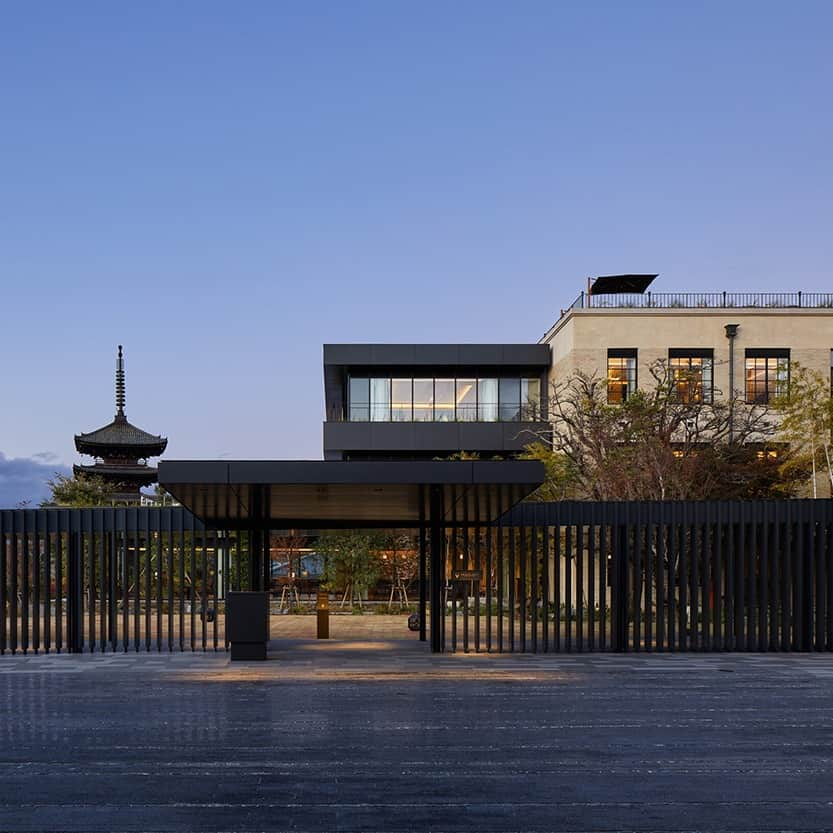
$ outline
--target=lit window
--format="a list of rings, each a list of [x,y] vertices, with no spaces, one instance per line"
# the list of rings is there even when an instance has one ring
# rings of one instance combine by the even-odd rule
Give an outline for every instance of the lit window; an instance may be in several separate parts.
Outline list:
[[[432,421],[434,418],[434,379],[413,379],[413,417],[414,421]]]
[[[455,419],[455,379],[434,379],[434,417],[435,421],[444,422],[453,422]]]
[[[775,460],[779,458],[779,451],[776,449],[759,449],[756,454],[757,454],[757,459],[762,460],[770,459],[771,460]]]
[[[609,349],[608,354],[607,380],[608,396],[608,402],[612,404],[620,404],[626,401],[636,388],[636,363],[637,353],[636,349]]]
[[[746,380],[746,399],[749,404],[767,405],[776,398],[787,394],[789,386],[789,349],[747,349],[746,354],[745,376]]]
[[[711,403],[713,396],[713,353],[711,349],[706,350],[670,349],[669,354],[669,365],[675,394],[680,401],[688,403]]]
[[[405,421],[409,422],[413,420],[412,403],[412,379],[409,378],[405,379],[391,379],[391,417],[393,421]]]
[[[476,379],[456,379],[456,417],[458,421],[476,421],[477,417],[477,402]]]

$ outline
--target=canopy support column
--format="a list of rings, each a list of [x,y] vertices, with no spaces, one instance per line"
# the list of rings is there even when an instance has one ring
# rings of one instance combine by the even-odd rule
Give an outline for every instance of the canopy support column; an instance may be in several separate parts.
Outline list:
[[[249,590],[254,591],[261,591],[268,590],[269,577],[269,537],[264,510],[265,489],[261,486],[253,486],[250,491],[250,516],[251,520],[249,531]]]
[[[443,495],[442,486],[436,485],[430,485],[430,503],[429,514],[431,545],[431,565],[430,588],[431,621],[430,625],[432,653],[441,653],[444,649],[444,641],[442,637],[442,628],[444,613],[442,600],[445,571],[443,539]]]
[[[419,640],[425,642],[427,638],[426,618],[427,614],[427,553],[426,530],[424,522],[419,528]]]

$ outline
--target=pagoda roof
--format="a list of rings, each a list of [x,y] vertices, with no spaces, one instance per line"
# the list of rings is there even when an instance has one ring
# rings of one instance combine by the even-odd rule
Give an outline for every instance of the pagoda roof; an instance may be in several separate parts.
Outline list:
[[[91,432],[75,435],[75,447],[81,453],[93,454],[110,449],[118,449],[137,450],[139,457],[156,456],[161,455],[167,445],[167,439],[159,435],[153,435],[131,424],[123,414],[119,414],[108,424]]]
[[[102,464],[97,463],[93,465],[73,465],[73,472],[76,476],[83,475],[94,475],[112,483],[133,483],[139,485],[149,485],[157,481],[158,473],[156,468],[140,465],[126,465],[122,466]]]

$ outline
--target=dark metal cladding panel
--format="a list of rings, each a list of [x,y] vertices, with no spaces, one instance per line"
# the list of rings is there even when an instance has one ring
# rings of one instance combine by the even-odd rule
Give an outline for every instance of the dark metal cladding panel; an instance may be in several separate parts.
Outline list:
[[[549,344],[508,344],[503,346],[503,355],[502,364],[516,366],[536,366],[549,368],[551,364],[551,349]]]
[[[323,447],[325,452],[333,450],[345,451],[372,450],[372,438],[371,422],[324,422],[323,427]]]
[[[450,366],[526,366],[550,367],[550,349],[548,345],[534,344],[324,344],[323,349],[323,365],[360,366]]]

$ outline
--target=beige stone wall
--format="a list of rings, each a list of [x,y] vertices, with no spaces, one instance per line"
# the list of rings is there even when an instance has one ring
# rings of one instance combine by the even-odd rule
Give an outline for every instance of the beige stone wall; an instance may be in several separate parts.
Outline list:
[[[638,348],[638,385],[648,380],[647,366],[657,359],[667,359],[669,348],[713,348],[715,360],[714,385],[725,397],[732,386],[729,379],[729,342],[725,335],[724,324],[739,324],[735,346],[735,368],[734,389],[743,394],[745,382],[744,371],[745,349],[750,348],[790,348],[791,359],[829,376],[831,350],[833,346],[833,309],[800,310],[796,309],[759,310],[707,309],[588,309],[572,311],[554,326],[544,339],[552,348],[554,358],[549,381],[563,379],[576,369],[606,376],[607,348]]]

